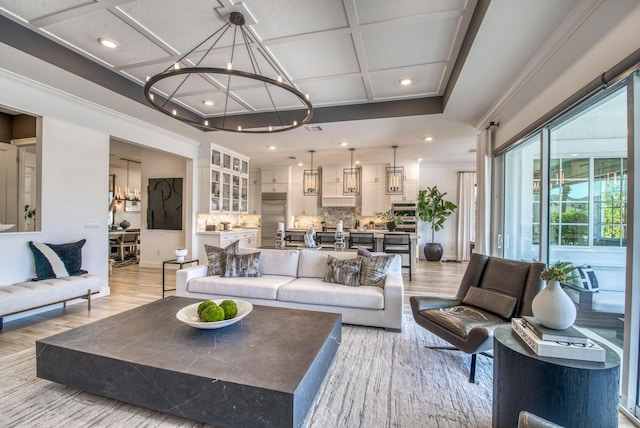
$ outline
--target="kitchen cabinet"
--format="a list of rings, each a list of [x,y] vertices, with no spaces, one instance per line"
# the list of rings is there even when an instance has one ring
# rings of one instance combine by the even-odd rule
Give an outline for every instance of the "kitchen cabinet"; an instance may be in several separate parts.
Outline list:
[[[260,169],[251,169],[249,175],[249,201],[248,214],[261,214],[261,194],[262,192],[260,178]]]
[[[259,245],[259,229],[240,229],[237,231],[207,232],[201,232],[197,233],[199,251],[198,256],[200,263],[206,265],[208,262],[204,248],[204,244],[211,245],[221,248],[224,248],[236,241],[239,241],[239,248],[257,248]]]
[[[405,180],[403,185],[404,189],[404,193],[401,195],[390,195],[391,202],[413,201],[417,201],[418,197],[419,183],[415,180]]]
[[[235,154],[227,153],[212,145],[202,145],[199,158],[200,172],[199,174],[203,189],[200,196],[200,210],[204,212],[229,213],[247,213],[249,197],[249,163],[247,159]]]
[[[318,195],[303,195],[303,183],[292,183],[291,185],[290,210],[291,215],[305,215],[309,216],[314,215],[318,215],[318,207],[319,203],[318,199]]]
[[[262,193],[280,192],[284,192],[288,193],[290,180],[290,168],[265,169],[267,168],[261,170],[261,189]]]
[[[329,167],[322,167],[322,197],[328,197],[343,196],[343,168]]]
[[[379,212],[384,212],[388,210],[390,206],[390,196],[386,194],[385,189],[386,165],[367,165],[362,168],[362,199],[361,214],[364,216],[374,216]]]

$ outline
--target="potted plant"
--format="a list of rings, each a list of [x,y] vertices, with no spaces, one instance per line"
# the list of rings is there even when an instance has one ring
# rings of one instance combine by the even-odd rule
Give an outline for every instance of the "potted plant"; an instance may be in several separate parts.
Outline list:
[[[574,275],[569,275],[575,268],[572,263],[568,262],[557,261],[557,262],[543,270],[540,275],[540,278],[548,283],[543,290],[535,296],[532,302],[532,312],[535,318],[543,325],[549,328],[562,330],[571,326],[574,322],[576,318],[576,307],[572,300],[561,287],[560,283],[573,279]]]
[[[390,231],[394,231],[398,225],[403,222],[404,216],[395,213],[391,207],[388,211],[384,212],[379,212],[375,215],[386,222],[387,228]]]
[[[431,243],[425,244],[424,251],[426,260],[431,261],[439,261],[443,253],[443,249],[441,244],[435,242],[435,232],[442,229],[446,220],[455,210],[458,207],[453,203],[444,199],[446,192],[440,192],[435,185],[419,191],[417,207],[416,212],[420,220],[431,223],[432,236]]]

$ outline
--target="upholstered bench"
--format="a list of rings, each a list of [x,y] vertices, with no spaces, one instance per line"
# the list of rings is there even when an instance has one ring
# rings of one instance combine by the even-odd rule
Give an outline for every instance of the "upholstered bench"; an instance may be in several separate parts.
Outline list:
[[[88,299],[88,307],[90,311],[91,295],[99,293],[101,289],[101,281],[99,277],[82,270],[82,248],[86,241],[85,238],[75,242],[60,244],[49,244],[30,241],[28,245],[34,257],[35,279],[10,285],[0,286],[0,331],[3,327],[4,317],[15,314],[56,304],[63,303],[66,307],[66,302],[81,298]]]
[[[99,293],[101,286],[99,277],[91,274],[84,274],[79,276],[74,276],[36,281],[23,282],[5,286],[0,286],[0,331],[3,327],[3,319],[7,316],[55,304],[62,303],[66,306],[66,301],[82,298],[88,299],[88,310],[91,306],[91,295]]]

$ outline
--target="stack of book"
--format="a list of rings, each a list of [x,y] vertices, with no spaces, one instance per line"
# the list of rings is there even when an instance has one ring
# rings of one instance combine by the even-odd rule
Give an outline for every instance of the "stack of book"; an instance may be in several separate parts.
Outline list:
[[[604,349],[589,339],[573,327],[563,330],[557,330],[548,328],[541,325],[534,317],[512,318],[512,329],[525,343],[534,352],[539,356],[599,362],[604,362],[606,358],[606,353]]]

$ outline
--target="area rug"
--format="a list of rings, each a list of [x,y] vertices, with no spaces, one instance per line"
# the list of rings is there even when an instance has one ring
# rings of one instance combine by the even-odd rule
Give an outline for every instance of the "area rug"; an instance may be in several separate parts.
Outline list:
[[[492,360],[479,356],[475,384],[468,383],[469,356],[460,352],[426,349],[425,345],[445,344],[441,340],[415,324],[412,318],[406,316],[402,333],[389,332],[381,329],[343,325],[343,339],[329,372],[303,424],[304,428],[351,427],[490,427],[491,421],[492,379]],[[34,350],[28,350],[0,359],[0,425],[4,427],[49,427],[56,426],[68,428],[101,427],[206,427],[204,424],[89,394],[36,377]]]

